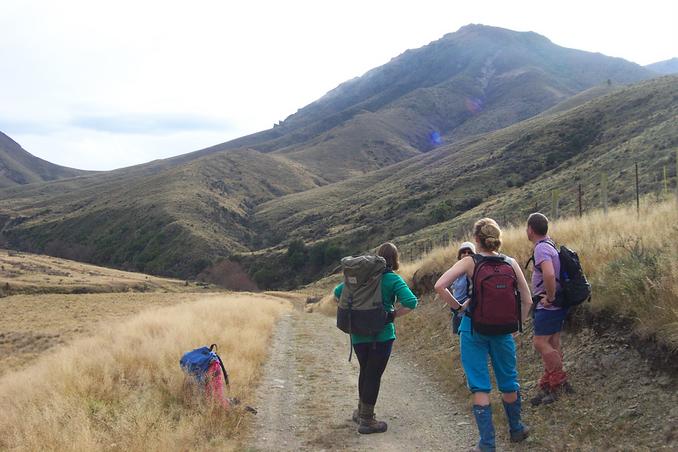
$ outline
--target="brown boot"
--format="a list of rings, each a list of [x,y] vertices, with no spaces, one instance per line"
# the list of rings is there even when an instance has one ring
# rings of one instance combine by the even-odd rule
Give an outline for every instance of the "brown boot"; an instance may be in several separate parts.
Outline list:
[[[358,407],[357,409],[353,411],[352,417],[352,421],[357,424],[361,423],[360,422],[360,409],[362,405],[362,403],[359,399]]]
[[[363,434],[382,433],[387,431],[387,425],[384,421],[376,421],[374,411],[374,405],[369,405],[365,403],[362,403],[359,414],[359,424],[358,433]]]

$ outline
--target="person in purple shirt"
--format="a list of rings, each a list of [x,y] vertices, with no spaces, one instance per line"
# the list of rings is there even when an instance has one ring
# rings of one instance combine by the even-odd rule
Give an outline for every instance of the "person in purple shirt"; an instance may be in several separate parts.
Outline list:
[[[540,392],[530,401],[534,405],[547,404],[555,401],[561,391],[572,392],[563,365],[563,356],[561,348],[561,331],[568,312],[568,308],[560,308],[554,304],[559,293],[560,289],[559,277],[560,273],[560,263],[558,251],[554,243],[548,235],[548,218],[540,213],[534,213],[529,216],[527,223],[527,237],[534,245],[534,270],[532,276],[532,287],[533,299],[536,305],[533,314],[534,335],[533,342],[535,348],[541,356],[544,366],[544,372],[539,382]]]

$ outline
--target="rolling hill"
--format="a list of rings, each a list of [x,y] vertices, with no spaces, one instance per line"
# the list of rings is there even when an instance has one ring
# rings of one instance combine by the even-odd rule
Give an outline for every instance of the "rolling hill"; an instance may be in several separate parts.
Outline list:
[[[141,177],[125,177],[121,174],[109,174],[102,183],[97,183],[98,178],[88,178],[86,188],[70,191],[64,188],[68,180],[56,185],[64,191],[53,191],[51,184],[5,190],[5,199],[0,202],[2,238],[10,247],[126,269],[173,276],[196,276],[214,257],[248,251],[254,238],[249,226],[249,211],[257,204],[292,192],[306,190],[317,186],[312,175],[299,166],[278,157],[251,151],[234,151],[210,157],[208,163],[201,159]]]
[[[275,256],[295,238],[326,245],[313,251],[324,257],[313,260],[316,273],[336,259],[339,241],[342,250],[362,249],[370,241],[409,233],[446,221],[485,201],[487,188],[475,183],[472,189],[459,191],[467,176],[459,167],[491,175],[505,159],[487,157],[490,148],[498,155],[501,146],[529,144],[529,152],[538,162],[546,158],[538,146],[555,144],[541,169],[552,169],[599,138],[608,118],[604,112],[579,117],[575,112],[550,128],[539,126],[581,108],[605,94],[637,88],[623,88],[624,84],[652,77],[651,71],[621,59],[559,47],[540,35],[472,24],[416,50],[409,50],[388,63],[334,89],[319,100],[303,108],[272,129],[178,157],[97,174],[0,190],[0,242],[5,246],[126,269],[180,277],[193,277],[221,257],[235,256],[253,271],[263,269],[260,257]],[[510,176],[513,185],[527,185],[532,181],[530,172]],[[442,187],[447,187],[455,193],[440,199]],[[613,105],[621,114],[636,107]],[[302,280],[313,272],[301,268]],[[441,207],[436,214],[421,211]],[[348,199],[352,207],[341,212]],[[540,142],[539,134],[550,134]],[[448,199],[449,206],[437,206]]]
[[[406,251],[424,241],[464,236],[473,220],[488,214],[503,221],[523,221],[528,213],[537,210],[550,212],[552,189],[561,192],[560,211],[573,213],[577,207],[576,188],[580,182],[584,188],[583,201],[585,208],[600,206],[600,181],[603,173],[608,175],[610,204],[617,204],[635,197],[633,163],[640,162],[640,193],[655,193],[662,188],[661,177],[665,166],[669,178],[675,178],[675,154],[678,147],[678,76],[669,76],[621,89],[557,114],[545,114],[501,130],[453,144],[358,178],[273,200],[259,206],[255,213],[255,226],[262,231],[274,228],[291,239],[299,238],[307,243],[331,239],[351,250],[365,250],[393,238]],[[261,259],[253,259],[261,269]]]
[[[60,166],[46,161],[34,156],[26,151],[17,143],[5,134],[0,131],[0,188],[10,187],[27,184],[80,176],[93,173],[91,172]]]
[[[668,60],[658,62],[645,66],[648,69],[654,72],[665,75],[674,74],[678,74],[678,57],[675,57]]]

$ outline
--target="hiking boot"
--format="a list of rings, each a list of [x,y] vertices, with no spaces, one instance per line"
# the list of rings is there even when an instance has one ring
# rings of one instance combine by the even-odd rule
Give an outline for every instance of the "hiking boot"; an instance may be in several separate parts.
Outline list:
[[[384,421],[376,421],[374,411],[374,405],[370,405],[363,402],[360,407],[359,416],[359,422],[358,433],[363,434],[382,433],[387,431],[387,425]]]
[[[562,394],[574,394],[574,389],[567,381],[553,389],[548,390],[547,394],[541,399],[541,404],[549,404],[554,402],[558,400]]]
[[[543,403],[543,399],[549,395],[549,393],[548,389],[546,389],[540,388],[539,392],[531,399],[530,400],[531,405],[533,406],[537,406]]]
[[[540,403],[544,405],[550,404],[553,403],[558,400],[559,396],[558,392],[558,388],[554,390],[549,390],[546,395],[542,398]]]
[[[524,440],[528,437],[530,432],[530,428],[528,426],[524,425],[522,430],[515,432],[510,432],[510,438],[511,442],[520,442]]]
[[[363,402],[359,401],[357,409],[353,411],[352,417],[352,421],[357,424],[361,423],[360,422],[360,408]]]

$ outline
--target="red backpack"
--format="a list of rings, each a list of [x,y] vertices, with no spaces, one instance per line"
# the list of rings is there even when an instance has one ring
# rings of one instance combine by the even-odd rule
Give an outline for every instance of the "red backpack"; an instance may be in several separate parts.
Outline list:
[[[521,317],[521,306],[516,274],[508,257],[503,255],[489,256],[483,256],[476,253],[473,257],[475,265],[472,279],[473,289],[469,310],[471,314],[472,329],[482,334],[491,335],[507,334],[522,330]]]

